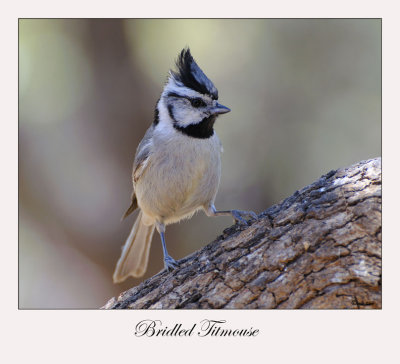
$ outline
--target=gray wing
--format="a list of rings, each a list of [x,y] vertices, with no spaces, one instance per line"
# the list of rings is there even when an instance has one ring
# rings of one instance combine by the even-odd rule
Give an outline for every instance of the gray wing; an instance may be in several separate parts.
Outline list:
[[[152,143],[152,137],[154,129],[153,124],[146,132],[143,138],[139,144],[136,153],[133,166],[132,178],[133,180],[133,189],[135,188],[135,184],[142,174],[146,168],[148,164],[148,159],[150,155],[151,151]],[[137,203],[137,199],[135,194],[135,190],[132,191],[131,200],[131,204],[123,216],[122,219],[126,218],[130,214],[135,211],[138,206]]]
[[[151,153],[152,146],[152,138],[154,130],[154,125],[152,125],[146,132],[137,149],[134,161],[132,174],[134,186],[146,168],[148,164],[148,160]]]
[[[136,196],[133,190],[131,197],[131,204],[130,206],[124,214],[121,219],[122,220],[124,219],[133,212],[135,211],[138,206]]]

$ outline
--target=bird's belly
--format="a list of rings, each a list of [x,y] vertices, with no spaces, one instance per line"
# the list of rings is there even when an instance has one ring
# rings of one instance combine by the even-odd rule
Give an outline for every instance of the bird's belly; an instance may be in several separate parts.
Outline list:
[[[148,166],[134,187],[139,206],[146,215],[166,224],[170,224],[191,216],[199,209],[207,205],[214,200],[218,188],[220,176],[220,151],[213,146],[207,148],[193,146],[189,148],[176,148],[172,151],[159,150],[159,155],[151,159]]]

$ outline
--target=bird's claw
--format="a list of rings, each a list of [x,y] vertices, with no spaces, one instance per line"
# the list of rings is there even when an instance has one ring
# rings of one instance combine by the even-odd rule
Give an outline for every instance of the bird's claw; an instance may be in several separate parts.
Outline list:
[[[236,223],[247,226],[248,224],[247,219],[251,220],[255,220],[259,217],[252,211],[248,211],[232,210],[232,215]]]
[[[175,269],[179,266],[178,262],[172,258],[172,257],[168,255],[169,256],[164,257],[164,266],[167,271],[171,271]]]

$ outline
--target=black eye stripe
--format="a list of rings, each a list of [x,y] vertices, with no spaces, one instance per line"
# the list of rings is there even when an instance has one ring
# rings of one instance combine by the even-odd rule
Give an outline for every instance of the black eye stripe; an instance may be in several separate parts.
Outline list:
[[[170,92],[169,94],[168,92],[168,97],[184,98],[188,100],[191,104],[192,106],[197,108],[200,107],[204,107],[208,105],[204,102],[204,100],[198,97],[196,98],[191,98],[187,96],[181,95],[178,94],[174,92]]]
[[[194,99],[189,99],[191,103],[192,106],[196,108],[201,107],[207,106],[206,105],[206,103],[200,98],[192,98]]]

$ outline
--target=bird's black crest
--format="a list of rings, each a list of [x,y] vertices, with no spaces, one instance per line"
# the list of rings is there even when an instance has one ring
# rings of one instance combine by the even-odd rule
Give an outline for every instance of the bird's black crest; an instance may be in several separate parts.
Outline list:
[[[178,81],[182,83],[183,85],[200,93],[208,95],[212,98],[216,100],[218,99],[218,91],[212,82],[207,77],[197,64],[193,58],[190,52],[190,48],[184,48],[181,52],[177,59],[176,64],[178,72],[172,71],[173,77]]]

